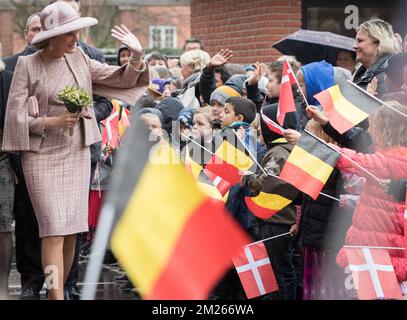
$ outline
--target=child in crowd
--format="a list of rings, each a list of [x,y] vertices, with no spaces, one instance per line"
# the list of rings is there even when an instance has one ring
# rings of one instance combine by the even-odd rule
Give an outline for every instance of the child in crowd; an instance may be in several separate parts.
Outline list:
[[[279,291],[263,296],[261,299],[283,300],[296,300],[296,294],[297,278],[293,258],[292,238],[288,237],[282,237],[272,241],[268,241],[264,243],[266,247],[276,278],[279,287]],[[278,176],[294,146],[290,144],[279,135],[270,130],[261,117],[261,127],[264,141],[268,150],[261,163],[263,169],[268,173]],[[292,203],[271,217],[265,220],[255,217],[252,221],[252,230],[255,240],[260,240],[281,234],[289,232],[296,222],[296,209],[293,202]],[[247,172],[242,179],[242,184],[250,189],[256,194],[260,192],[266,180],[267,175],[261,171],[259,173]],[[290,129],[299,130],[300,126],[298,114],[291,112],[286,114],[283,126],[284,129]],[[278,104],[273,104],[263,108],[264,114],[276,123]],[[276,190],[287,184],[277,179],[273,185]],[[297,191],[292,196],[294,200],[301,192]]]
[[[345,172],[355,173],[366,178],[366,183],[364,187],[354,213],[352,224],[346,234],[345,245],[360,245],[390,247],[404,247],[404,217],[405,203],[395,200],[392,196],[385,193],[379,182],[359,167],[362,167],[379,179],[387,179],[398,180],[407,176],[407,123],[404,117],[399,116],[396,112],[385,106],[381,106],[369,119],[369,130],[372,136],[376,152],[372,154],[364,154],[345,148],[338,148],[339,151],[348,157],[341,156],[336,167]],[[397,278],[402,288],[406,288],[407,274],[407,257],[404,250],[388,250]],[[346,268],[349,263],[344,249],[341,249],[337,257],[337,262],[342,268]],[[386,103],[403,114],[407,114],[407,107],[395,102]],[[406,290],[402,294],[407,295]]]

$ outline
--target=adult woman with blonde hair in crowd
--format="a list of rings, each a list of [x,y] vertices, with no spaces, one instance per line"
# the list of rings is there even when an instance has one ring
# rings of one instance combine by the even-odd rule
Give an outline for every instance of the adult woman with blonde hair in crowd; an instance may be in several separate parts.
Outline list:
[[[390,56],[400,51],[400,49],[394,34],[392,26],[388,23],[380,19],[373,19],[363,23],[358,27],[355,41],[353,48],[356,52],[356,60],[361,63],[361,65],[354,75],[353,81],[359,86],[366,89],[375,77],[377,82],[377,92],[379,96],[387,92],[387,89],[384,80],[384,72],[387,66],[387,62]]]
[[[182,75],[184,79],[183,87],[177,98],[182,101],[185,106],[195,108],[195,109],[200,107],[201,103],[199,87],[199,82],[202,69],[207,66],[210,60],[210,57],[208,53],[202,50],[191,50],[182,54],[180,58],[181,70]]]
[[[81,18],[71,6],[64,2],[56,2],[44,8],[40,14],[42,31],[33,38],[32,43],[40,49],[33,55],[19,58],[12,81],[4,126],[3,151],[19,151],[28,189],[39,225],[39,233],[42,240],[42,264],[47,283],[49,299],[64,299],[63,288],[72,264],[77,234],[88,231],[88,210],[90,167],[90,145],[100,140],[100,136],[93,109],[89,108],[80,115],[68,112],[62,101],[58,99],[58,93],[67,86],[79,87],[92,96],[93,92],[110,98],[114,97],[128,103],[135,101],[145,90],[149,82],[148,72],[143,57],[143,50],[138,40],[124,25],[112,29],[112,36],[128,47],[132,54],[128,62],[121,66],[110,66],[91,59],[77,46],[78,31],[99,23],[95,18]]]
[[[15,176],[12,169],[10,161],[9,154],[0,150],[0,233],[0,299],[6,299],[8,295],[8,280],[10,272],[13,248],[12,231],[13,211],[15,187]],[[1,43],[0,45],[0,148],[2,138],[7,101],[12,78],[12,72],[5,70],[5,65],[1,59]]]

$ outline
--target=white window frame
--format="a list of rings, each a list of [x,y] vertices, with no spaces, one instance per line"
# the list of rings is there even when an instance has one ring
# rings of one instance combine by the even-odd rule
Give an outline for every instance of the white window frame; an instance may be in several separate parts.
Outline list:
[[[173,30],[173,47],[170,49],[176,49],[177,47],[177,30],[176,26],[164,25],[155,25],[153,26],[149,26],[149,46],[151,49],[154,48],[153,34],[153,30],[160,30],[160,47],[155,49],[162,49],[166,48],[165,45],[165,33],[167,29]]]

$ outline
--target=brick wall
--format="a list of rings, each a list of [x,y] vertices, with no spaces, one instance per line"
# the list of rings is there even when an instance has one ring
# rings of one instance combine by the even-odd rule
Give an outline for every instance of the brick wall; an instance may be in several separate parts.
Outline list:
[[[191,0],[191,32],[192,36],[202,39],[206,50],[212,55],[223,48],[228,48],[234,50],[234,55],[233,62],[240,63],[251,63],[257,61],[270,62],[280,55],[278,51],[272,48],[272,44],[286,35],[291,33],[301,28],[301,0]]]
[[[190,6],[153,6],[149,7],[145,6],[140,6],[134,9],[122,9],[120,12],[120,22],[130,26],[132,31],[136,34],[142,45],[147,48],[149,47],[149,25],[163,25],[176,26],[177,30],[177,47],[181,49],[186,39],[190,37]]]
[[[134,32],[144,47],[148,48],[149,44],[149,25],[169,25],[176,26],[177,30],[177,42],[178,48],[182,48],[185,40],[190,37],[190,7],[187,5],[171,5],[167,6],[146,6],[118,7],[119,14],[115,23],[124,23],[128,28]],[[14,11],[0,8],[0,39],[3,49],[3,56],[12,55],[24,49],[26,45],[23,33],[17,30]],[[106,36],[110,38],[110,29],[114,24],[106,21],[103,16],[94,13],[89,16],[94,16],[100,19],[100,23],[107,23],[106,32]],[[87,40],[90,44],[95,44],[90,33],[88,38],[84,35],[91,31],[89,29],[82,32],[81,36]],[[27,10],[24,20],[31,12],[40,11],[42,7]],[[99,10],[116,10],[117,7],[104,7]],[[85,17],[88,12],[88,8],[83,6],[82,10]],[[94,12],[98,12],[99,7],[93,7]],[[120,45],[116,42],[116,46]]]
[[[3,57],[12,54],[14,49],[13,46],[14,41],[13,40],[13,26],[14,26],[13,22],[14,12],[10,10],[11,11],[5,10],[7,11],[0,11],[0,42],[2,45],[2,53],[0,53]]]

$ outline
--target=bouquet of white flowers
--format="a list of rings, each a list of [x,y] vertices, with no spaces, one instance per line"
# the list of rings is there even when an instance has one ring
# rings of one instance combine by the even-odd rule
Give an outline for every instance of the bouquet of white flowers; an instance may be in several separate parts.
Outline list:
[[[93,99],[85,90],[73,87],[67,86],[58,93],[58,97],[63,101],[68,112],[77,114],[77,115],[88,119],[92,119],[87,112],[87,107],[93,107]],[[71,137],[74,131],[71,127],[70,132]]]

